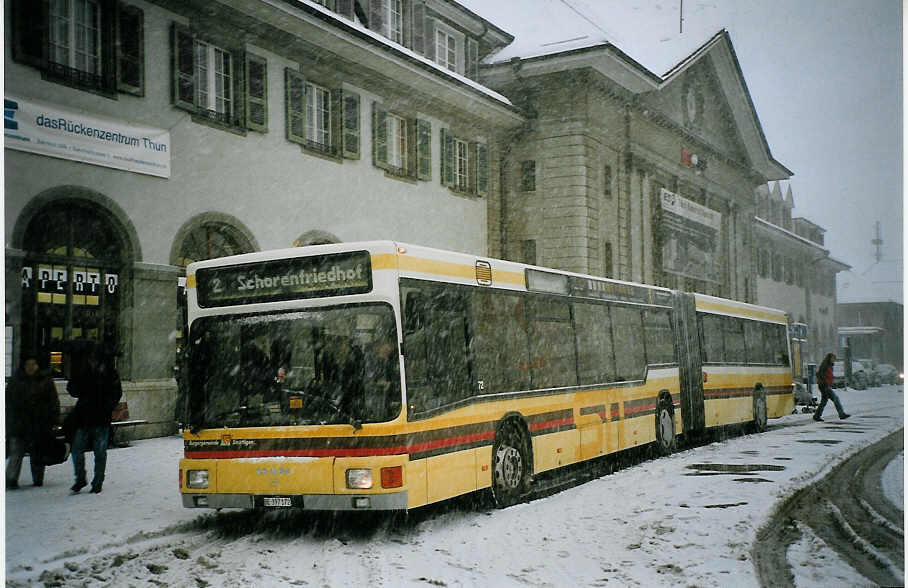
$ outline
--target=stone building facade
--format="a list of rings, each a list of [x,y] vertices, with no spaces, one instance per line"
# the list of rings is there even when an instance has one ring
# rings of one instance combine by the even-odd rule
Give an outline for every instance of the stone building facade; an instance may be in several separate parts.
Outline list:
[[[541,265],[700,292],[753,302],[757,300],[754,263],[754,189],[768,181],[790,178],[791,172],[772,157],[751,101],[728,34],[723,30],[661,78],[606,43],[501,60],[481,69],[481,80],[515,102],[529,117],[502,155],[501,210],[490,210],[490,219],[499,218],[502,256]]]
[[[487,202],[497,199],[501,140],[526,120],[508,99],[476,82],[479,60],[512,40],[509,34],[455,3],[442,0],[303,1],[261,0],[217,1],[111,0],[59,3],[40,0],[5,2],[5,183],[7,375],[25,350],[37,350],[54,371],[64,403],[69,340],[99,339],[119,350],[118,363],[132,417],[149,421],[136,435],[158,435],[172,431],[176,384],[172,373],[181,336],[179,282],[188,261],[315,242],[391,238],[484,255],[489,248]]]
[[[825,353],[837,351],[836,327],[838,323],[836,297],[836,273],[848,270],[850,266],[831,257],[824,247],[824,229],[808,220],[800,217],[793,217],[794,200],[790,185],[783,198],[780,184],[760,185],[754,192],[756,215],[754,220],[757,296],[758,303],[785,309],[790,313],[793,321],[808,324],[807,353],[803,360],[819,364]]]

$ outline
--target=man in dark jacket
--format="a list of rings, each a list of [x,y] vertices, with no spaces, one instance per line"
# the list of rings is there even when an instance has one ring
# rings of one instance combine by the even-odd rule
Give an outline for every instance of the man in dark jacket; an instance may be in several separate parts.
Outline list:
[[[41,452],[43,442],[53,435],[53,428],[58,419],[60,408],[58,396],[52,379],[46,371],[40,371],[35,355],[26,355],[21,370],[8,384],[6,390],[6,432],[8,443],[8,455],[6,471],[6,488],[11,489],[18,488],[18,480],[24,453],[29,452],[32,479],[35,486],[42,486],[44,475],[44,458]]]
[[[67,387],[69,394],[78,399],[74,409],[75,431],[71,453],[75,477],[71,491],[76,494],[87,485],[84,454],[91,440],[94,456],[94,475],[91,486],[91,493],[100,493],[105,477],[107,447],[108,447],[112,411],[120,400],[122,393],[120,378],[113,366],[113,357],[100,358],[100,350],[92,350],[74,359],[73,371]]]

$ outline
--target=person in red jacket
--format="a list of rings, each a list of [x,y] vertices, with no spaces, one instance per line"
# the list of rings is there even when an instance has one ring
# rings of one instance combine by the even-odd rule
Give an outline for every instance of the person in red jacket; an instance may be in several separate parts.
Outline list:
[[[823,421],[822,414],[827,403],[831,398],[837,410],[840,419],[847,419],[850,415],[846,413],[839,398],[833,390],[834,380],[833,365],[836,360],[836,356],[832,353],[827,353],[818,369],[817,379],[821,395],[821,400],[817,409],[812,418],[816,421]]]

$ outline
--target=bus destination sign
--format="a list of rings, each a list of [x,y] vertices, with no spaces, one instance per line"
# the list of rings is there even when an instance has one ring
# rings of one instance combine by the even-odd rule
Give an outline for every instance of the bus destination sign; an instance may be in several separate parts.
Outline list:
[[[372,289],[370,256],[367,250],[345,253],[284,259],[223,267],[199,269],[196,274],[198,301],[200,307],[212,307],[319,297],[358,294],[368,292]]]

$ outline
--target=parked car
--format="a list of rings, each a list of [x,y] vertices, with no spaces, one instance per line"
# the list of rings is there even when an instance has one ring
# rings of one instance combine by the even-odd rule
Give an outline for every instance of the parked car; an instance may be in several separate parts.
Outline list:
[[[860,390],[866,389],[869,383],[869,378],[862,364],[856,361],[852,361],[852,368],[851,381],[847,382],[847,386]],[[833,373],[835,380],[834,387],[839,388],[846,387],[846,382],[844,366],[844,360],[836,360],[833,366]]]
[[[899,371],[894,365],[882,363],[875,366],[874,370],[882,384],[902,384],[902,379]]]
[[[866,376],[868,386],[875,387],[882,384],[879,374],[875,371],[876,361],[868,358],[855,360],[863,366],[863,372]]]

